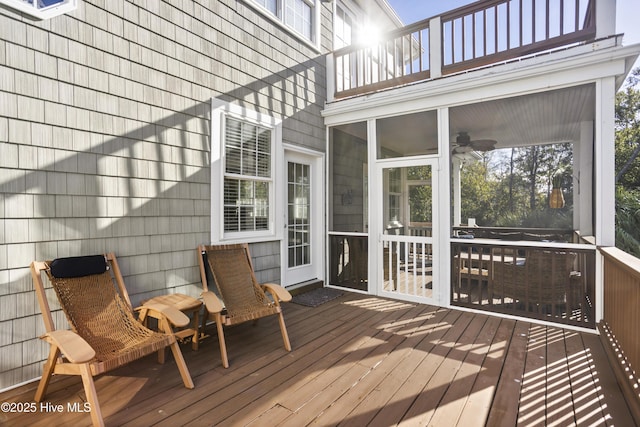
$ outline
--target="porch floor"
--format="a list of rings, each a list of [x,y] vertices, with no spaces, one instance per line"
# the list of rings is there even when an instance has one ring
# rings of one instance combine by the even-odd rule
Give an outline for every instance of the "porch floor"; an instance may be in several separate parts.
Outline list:
[[[276,319],[263,319],[258,325],[244,324],[226,330],[231,368],[222,369],[214,327],[207,331],[215,335],[203,341],[198,352],[186,344],[181,347],[196,386],[193,390],[184,389],[170,352],[164,365],[157,364],[153,355],[96,379],[98,396],[107,425],[275,426],[392,425],[474,426],[491,425],[634,425],[597,335],[484,315],[349,293],[315,308],[285,303],[285,317],[294,351],[284,351]],[[83,402],[84,394],[79,378],[59,376],[52,381],[47,398],[53,405],[64,405],[62,413],[47,413],[43,410],[27,414],[0,412],[1,426],[91,425],[89,414],[68,411],[68,404]],[[32,402],[37,382],[0,394],[0,402]]]

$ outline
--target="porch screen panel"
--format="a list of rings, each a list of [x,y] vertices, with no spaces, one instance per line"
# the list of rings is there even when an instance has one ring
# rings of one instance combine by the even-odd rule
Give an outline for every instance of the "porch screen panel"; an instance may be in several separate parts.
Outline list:
[[[364,123],[350,126],[354,129],[344,127],[333,129],[332,133],[330,165],[331,170],[330,181],[332,210],[331,215],[330,231],[343,232],[366,232],[368,228],[366,213],[368,197],[365,191],[367,187],[367,141],[361,138],[366,135],[366,125]]]
[[[438,154],[437,111],[422,112],[379,119],[376,122],[377,145],[376,150],[378,159],[430,155]]]
[[[417,300],[433,298],[433,240],[432,236],[433,206],[432,167],[421,166],[384,169],[383,176],[384,193],[383,206],[384,226],[382,239],[382,275],[383,281],[381,291],[386,295]]]
[[[330,136],[329,157],[330,172],[329,176],[330,202],[329,223],[329,283],[332,285],[367,291],[368,281],[368,192],[366,122],[360,122],[331,128]]]

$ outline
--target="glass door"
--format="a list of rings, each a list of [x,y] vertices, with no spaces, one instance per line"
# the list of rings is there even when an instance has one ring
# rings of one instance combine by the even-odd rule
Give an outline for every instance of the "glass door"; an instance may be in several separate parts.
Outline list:
[[[287,286],[295,285],[321,277],[322,259],[322,239],[319,234],[322,229],[322,212],[323,206],[321,201],[322,189],[320,188],[321,180],[319,176],[321,165],[316,157],[288,151],[285,155],[286,172],[286,181],[285,238],[283,242],[283,283]]]

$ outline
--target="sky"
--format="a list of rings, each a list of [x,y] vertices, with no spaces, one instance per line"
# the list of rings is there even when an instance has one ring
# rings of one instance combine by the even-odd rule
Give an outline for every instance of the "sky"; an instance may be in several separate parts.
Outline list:
[[[472,0],[386,0],[394,9],[404,24],[408,24],[449,11],[473,2]],[[616,33],[624,33],[623,45],[627,45],[640,43],[640,26],[637,19],[640,15],[640,0],[617,0],[616,21]],[[640,58],[636,63],[634,68],[640,66]]]

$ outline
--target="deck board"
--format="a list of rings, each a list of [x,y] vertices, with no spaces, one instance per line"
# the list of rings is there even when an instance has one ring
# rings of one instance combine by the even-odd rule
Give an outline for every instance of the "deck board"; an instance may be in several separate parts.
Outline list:
[[[502,369],[487,424],[491,426],[513,426],[517,424],[517,418],[519,407],[519,398],[522,385],[522,381],[527,353],[528,332],[529,324],[525,322],[517,321],[513,327]]]
[[[202,342],[199,351],[192,351],[189,343],[181,346],[196,386],[192,391],[184,388],[170,353],[164,365],[158,365],[154,354],[96,379],[96,387],[107,426],[189,425],[194,426],[293,426],[312,425],[373,426],[410,425],[508,426],[519,425],[634,425],[597,335],[521,321],[349,293],[341,297],[315,308],[286,303],[284,310],[293,352],[284,351],[276,319],[262,319],[257,325],[245,324],[227,329],[226,334],[231,367],[222,369],[214,327],[206,331],[213,335]],[[53,415],[39,411],[33,414],[0,413],[0,426],[90,425],[89,414],[67,412]],[[54,377],[46,399],[55,404],[82,403],[85,395],[77,377]],[[2,402],[31,402],[37,382],[0,394]]]

